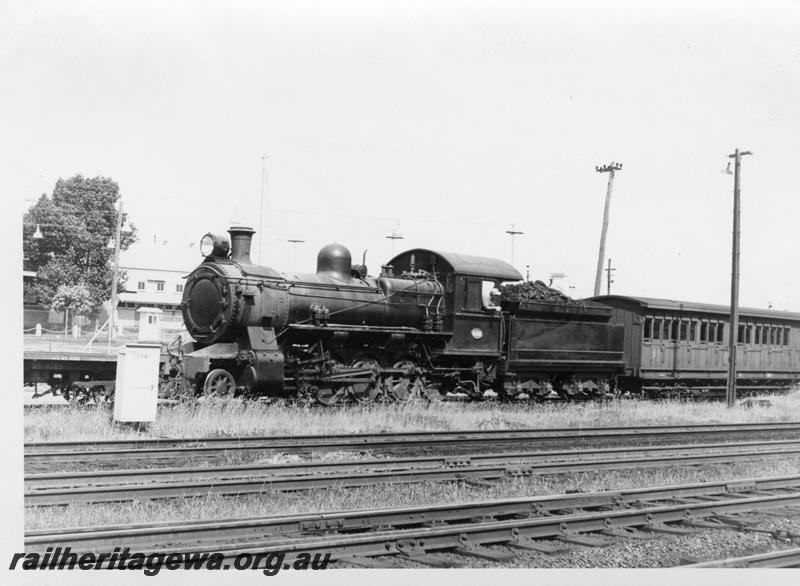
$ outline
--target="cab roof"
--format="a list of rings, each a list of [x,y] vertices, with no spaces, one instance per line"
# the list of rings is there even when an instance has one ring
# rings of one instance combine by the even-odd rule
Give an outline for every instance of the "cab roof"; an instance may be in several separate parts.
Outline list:
[[[498,259],[418,248],[400,253],[390,260],[388,264],[392,265],[396,273],[412,270],[412,255],[414,270],[423,270],[440,273],[448,271],[463,275],[482,277],[493,280],[514,281],[520,281],[524,278],[513,266],[506,262]]]

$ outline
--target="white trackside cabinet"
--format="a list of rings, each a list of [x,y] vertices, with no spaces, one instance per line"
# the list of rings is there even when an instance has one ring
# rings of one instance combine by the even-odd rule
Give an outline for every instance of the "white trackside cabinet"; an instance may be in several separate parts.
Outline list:
[[[114,420],[122,422],[151,422],[155,420],[157,408],[159,375],[159,362],[161,350],[161,344],[143,343],[130,343],[118,352],[116,383],[114,399]]]

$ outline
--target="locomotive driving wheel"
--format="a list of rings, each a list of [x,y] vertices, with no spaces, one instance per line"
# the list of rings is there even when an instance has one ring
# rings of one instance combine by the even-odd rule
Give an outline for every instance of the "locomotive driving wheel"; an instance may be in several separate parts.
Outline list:
[[[386,384],[390,395],[399,402],[405,402],[409,400],[414,396],[419,396],[423,386],[421,381],[415,373],[416,367],[415,363],[410,360],[402,360],[395,363],[392,368],[405,370],[405,374],[394,374],[389,376],[386,380]]]
[[[224,397],[229,397],[233,396],[236,386],[235,379],[231,373],[224,369],[213,369],[206,377],[203,389],[205,396]]]
[[[350,387],[350,392],[358,403],[366,404],[374,401],[379,396],[381,389],[376,376],[372,376],[363,382],[353,383]],[[370,368],[374,369],[378,367],[378,361],[370,358],[362,358],[354,360],[351,364],[351,368],[357,368],[361,369]]]
[[[346,394],[345,389],[336,385],[325,384],[316,388],[315,399],[321,404],[327,406],[333,405],[340,401]]]

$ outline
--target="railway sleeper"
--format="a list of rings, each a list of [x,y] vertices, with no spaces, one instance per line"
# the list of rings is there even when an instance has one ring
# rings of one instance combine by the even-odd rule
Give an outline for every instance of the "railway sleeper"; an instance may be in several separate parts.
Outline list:
[[[569,543],[590,547],[602,547],[610,545],[611,541],[601,537],[575,532],[568,531],[555,537],[557,540]]]
[[[511,561],[517,557],[513,554],[495,551],[480,545],[471,544],[471,543],[454,548],[452,551],[457,554],[467,557],[472,557],[485,560],[502,563]]]
[[[415,552],[413,553],[402,553],[395,557],[397,557],[432,567],[439,568],[465,567],[465,564],[455,559],[447,558],[438,554],[423,552]]]
[[[676,535],[690,535],[695,534],[694,530],[687,528],[683,528],[659,522],[652,522],[652,523],[644,526],[641,530],[656,533],[660,533]]]
[[[510,541],[506,543],[508,547],[539,552],[551,555],[554,555],[569,552],[569,549],[563,545],[552,541],[544,540],[535,540],[523,538],[518,538],[518,539]]]
[[[611,527],[600,532],[608,536],[628,539],[647,540],[657,539],[656,536],[635,529],[622,527]]]

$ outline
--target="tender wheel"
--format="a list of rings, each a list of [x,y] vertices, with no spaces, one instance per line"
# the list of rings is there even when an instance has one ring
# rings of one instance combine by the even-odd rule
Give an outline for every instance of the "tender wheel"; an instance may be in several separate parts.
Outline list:
[[[379,396],[381,389],[376,377],[372,377],[368,381],[355,383],[350,386],[350,391],[357,402],[364,404],[373,402]],[[368,358],[354,360],[351,364],[351,368],[374,368],[378,367],[378,361]]]
[[[236,387],[233,375],[225,369],[214,369],[206,377],[203,389],[206,396],[225,397],[233,396]]]

